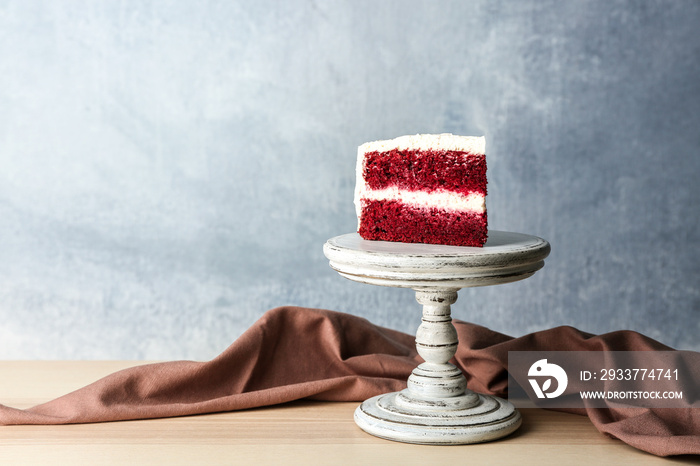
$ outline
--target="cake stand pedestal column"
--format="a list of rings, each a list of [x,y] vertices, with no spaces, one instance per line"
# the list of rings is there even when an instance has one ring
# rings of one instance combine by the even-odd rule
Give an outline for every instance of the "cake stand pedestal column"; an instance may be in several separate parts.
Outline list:
[[[366,400],[355,410],[355,421],[365,432],[387,439],[418,444],[465,444],[489,441],[508,435],[517,429],[521,422],[520,414],[510,402],[497,397],[479,394],[468,389],[465,377],[459,369],[449,362],[456,353],[459,339],[451,317],[451,305],[456,301],[460,288],[508,283],[529,277],[542,267],[551,247],[542,238],[510,232],[490,231],[488,243],[482,248],[461,247],[438,245],[395,243],[363,240],[355,233],[329,239],[323,248],[332,268],[346,278],[368,284],[415,289],[417,301],[423,306],[423,318],[416,335],[417,353],[425,360],[409,376],[406,389],[399,392],[384,394]]]

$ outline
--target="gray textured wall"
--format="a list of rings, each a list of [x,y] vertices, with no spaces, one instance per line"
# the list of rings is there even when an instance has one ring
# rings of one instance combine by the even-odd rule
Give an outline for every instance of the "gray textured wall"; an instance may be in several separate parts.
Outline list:
[[[491,227],[539,235],[551,241],[553,250],[545,268],[531,279],[503,286],[462,290],[453,315],[515,335],[566,323],[594,333],[632,328],[679,348],[700,349],[700,182],[700,2],[693,0],[641,1],[302,1],[62,1],[0,0],[0,358],[211,358],[223,349],[269,308],[290,304],[347,311],[406,332],[414,332],[421,312],[410,291],[354,284],[331,271],[321,251],[326,238],[355,230],[352,197],[356,147],[363,142],[421,132],[448,132],[487,136],[490,188],[488,200]]]

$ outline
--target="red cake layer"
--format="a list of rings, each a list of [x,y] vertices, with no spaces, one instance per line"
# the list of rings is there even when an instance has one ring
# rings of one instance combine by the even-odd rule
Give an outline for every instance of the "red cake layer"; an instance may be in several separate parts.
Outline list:
[[[426,209],[412,207],[397,201],[373,201],[363,200],[359,233],[362,238],[369,240],[379,240],[412,243],[423,243],[481,247],[487,241],[487,217],[485,212],[480,214],[474,213],[451,212],[435,208]]]
[[[385,152],[368,152],[365,156],[363,177],[371,189],[381,189],[396,185],[401,189],[434,191],[440,189],[452,191],[466,195],[472,192],[487,194],[486,162],[485,156],[452,151],[438,150],[401,150],[395,149]]]

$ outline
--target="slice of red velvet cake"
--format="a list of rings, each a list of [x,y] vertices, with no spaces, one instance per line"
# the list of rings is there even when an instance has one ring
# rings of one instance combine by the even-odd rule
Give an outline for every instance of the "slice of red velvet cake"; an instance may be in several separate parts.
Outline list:
[[[366,143],[359,147],[358,152],[355,203],[358,219],[358,232],[363,239],[413,243],[426,243],[482,247],[487,239],[487,216],[485,202],[487,187],[485,149],[485,139],[481,137],[466,137],[449,134],[404,136],[391,140]]]

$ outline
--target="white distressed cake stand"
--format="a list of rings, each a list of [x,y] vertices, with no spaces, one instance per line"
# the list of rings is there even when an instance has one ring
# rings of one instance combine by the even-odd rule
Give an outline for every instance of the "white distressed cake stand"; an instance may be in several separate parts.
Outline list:
[[[426,361],[415,368],[408,379],[407,388],[399,392],[384,394],[366,400],[355,411],[355,421],[364,431],[381,438],[410,443],[442,445],[478,443],[493,440],[510,434],[520,426],[521,416],[512,404],[500,398],[476,393],[466,388],[466,379],[458,368],[449,362],[457,351],[458,337],[451,318],[451,306],[457,299],[458,289],[507,283],[527,278],[544,266],[544,260],[550,251],[550,244],[541,238],[513,232],[489,231],[489,239],[483,248],[385,242],[364,240],[356,233],[335,237],[325,243],[324,252],[334,270],[348,279],[368,284],[415,289],[417,301],[423,305],[423,317],[416,336],[417,353]]]

